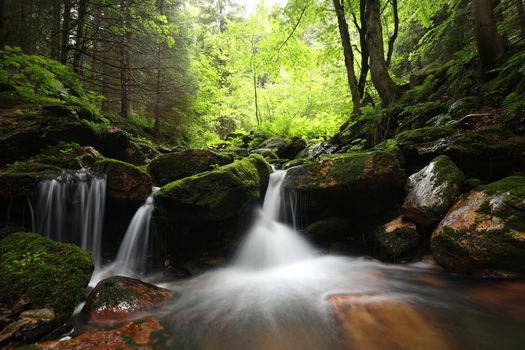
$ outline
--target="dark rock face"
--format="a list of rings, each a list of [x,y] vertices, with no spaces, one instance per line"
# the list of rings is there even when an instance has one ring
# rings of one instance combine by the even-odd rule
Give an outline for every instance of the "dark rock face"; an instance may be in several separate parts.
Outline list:
[[[406,218],[400,216],[379,227],[372,233],[371,238],[374,247],[380,257],[390,260],[396,260],[405,257],[410,257],[420,242],[420,237],[417,231],[415,224],[406,220]]]
[[[306,148],[306,142],[299,137],[294,137],[291,139],[276,136],[266,140],[257,146],[257,149],[268,149],[276,153],[277,157],[283,159],[292,159],[296,157],[302,150]]]
[[[144,201],[151,192],[152,184],[151,178],[146,172],[134,165],[112,159],[102,159],[92,166],[92,169],[98,172],[106,174],[108,191],[109,196],[115,199],[138,201]]]
[[[415,168],[410,170],[418,170],[439,155],[447,155],[461,170],[468,177],[479,178],[483,180],[496,179],[511,175],[516,172],[524,169],[525,138],[517,136],[506,128],[496,127],[479,130],[462,130],[460,126],[443,126],[441,127],[430,127],[407,131],[396,136],[397,144],[403,153],[408,164]]]
[[[17,320],[6,325],[0,332],[0,346],[7,346],[12,347],[37,340],[53,329],[53,324],[55,320],[54,310],[45,308],[24,311],[20,313]]]
[[[105,323],[119,321],[136,316],[138,312],[155,307],[163,303],[174,295],[172,291],[143,282],[139,280],[120,276],[114,276],[99,282],[89,295],[81,312],[86,315],[91,323]]]
[[[381,215],[384,211],[389,210],[400,200],[403,193],[403,185],[405,181],[405,176],[397,161],[390,153],[379,151],[353,153],[329,157],[323,160],[289,169],[283,185],[286,192],[297,194],[303,204],[309,222],[333,216],[341,216],[356,217]]]
[[[58,325],[69,317],[82,297],[90,279],[94,267],[92,258],[89,253],[74,245],[56,242],[34,233],[19,233],[10,234],[0,242],[0,273],[2,280],[0,287],[0,305],[7,309],[12,309],[23,297],[28,300],[27,304],[34,309],[51,308],[56,316],[52,326]]]
[[[416,223],[426,225],[438,223],[443,216],[453,203],[456,197],[460,193],[462,183],[464,180],[464,175],[447,156],[439,156],[433,160],[430,164],[417,173],[410,176],[407,182],[406,188],[408,193],[403,204],[403,214]]]
[[[202,173],[173,182],[163,187],[155,196],[157,207],[154,213],[154,224],[156,228],[156,234],[164,237],[168,243],[167,248],[174,258],[180,260],[193,259],[209,252],[215,252],[224,253],[224,249],[231,249],[231,239],[237,235],[239,221],[241,213],[246,206],[262,199],[268,183],[269,174],[271,170],[269,166],[259,154],[251,156],[208,172]]]
[[[269,160],[274,160],[279,159],[279,157],[272,149],[268,148],[258,148],[256,149],[251,151],[251,153],[256,154],[258,154]]]
[[[331,217],[317,221],[307,226],[304,231],[304,235],[318,247],[320,247],[326,250],[331,251],[336,243],[342,243],[348,246],[353,245],[349,243],[355,238],[353,232],[352,221],[346,217]]]
[[[215,167],[229,164],[233,161],[233,157],[209,150],[203,149],[190,149],[179,152],[169,153],[156,157],[148,166],[148,170],[157,185],[163,186],[171,182],[200,173],[211,170]]]
[[[525,276],[525,176],[513,176],[476,189],[462,196],[452,207],[431,236],[431,247],[435,260],[442,266],[451,271],[489,277],[508,277]]]

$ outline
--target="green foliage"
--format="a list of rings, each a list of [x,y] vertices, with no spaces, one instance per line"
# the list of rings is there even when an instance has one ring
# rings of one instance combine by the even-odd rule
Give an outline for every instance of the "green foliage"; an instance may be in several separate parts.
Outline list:
[[[100,96],[84,89],[77,76],[67,67],[54,60],[37,55],[29,55],[25,54],[18,48],[14,48],[6,46],[0,52],[0,84],[4,84],[13,88],[17,98],[13,97],[7,103],[12,103],[16,101],[42,104],[57,103],[65,103],[71,105],[79,106],[87,109],[93,113],[98,114],[98,105],[101,100]],[[6,103],[4,100],[2,104]]]

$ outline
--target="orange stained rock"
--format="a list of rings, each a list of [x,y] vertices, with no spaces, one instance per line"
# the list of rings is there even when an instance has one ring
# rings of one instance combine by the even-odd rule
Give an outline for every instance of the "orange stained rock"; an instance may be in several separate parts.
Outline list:
[[[423,312],[406,302],[399,300],[383,300],[372,295],[337,295],[329,298],[337,319],[340,324],[341,335],[345,344],[348,349],[357,350],[446,350],[453,348],[446,340],[446,335],[430,322],[432,315]]]
[[[166,332],[159,320],[155,318],[149,317],[143,320],[131,322],[118,329],[88,332],[69,340],[59,341],[52,341],[36,344],[39,348],[44,349],[64,350],[68,349],[85,350],[111,350],[115,349],[130,350],[139,348],[145,350],[153,349],[159,338],[155,335]]]

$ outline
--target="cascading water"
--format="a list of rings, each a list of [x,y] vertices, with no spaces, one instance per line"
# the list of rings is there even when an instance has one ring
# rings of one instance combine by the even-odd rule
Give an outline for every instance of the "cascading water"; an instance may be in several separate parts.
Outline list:
[[[82,169],[72,173],[64,173],[55,178],[43,180],[39,183],[33,222],[33,231],[58,241],[63,242],[74,243],[91,252],[97,266],[101,264],[101,243],[104,219],[106,187],[106,177],[99,175],[86,170]]]
[[[148,267],[148,259],[150,235],[150,224],[151,218],[154,208],[154,200],[153,195],[160,189],[157,187],[153,187],[152,192],[140,208],[135,213],[127,229],[114,262],[94,272],[94,273],[89,285],[93,286],[104,278],[115,275],[130,276],[144,275],[147,271]]]

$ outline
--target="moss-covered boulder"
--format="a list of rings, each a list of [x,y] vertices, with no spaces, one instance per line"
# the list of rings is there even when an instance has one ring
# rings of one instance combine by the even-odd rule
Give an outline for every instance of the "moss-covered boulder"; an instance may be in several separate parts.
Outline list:
[[[241,216],[241,212],[251,203],[259,202],[263,197],[268,183],[271,168],[261,155],[252,155],[243,159],[207,172],[202,173],[173,182],[161,188],[154,196],[157,206],[154,215],[154,219],[157,235],[164,235],[169,243],[169,249],[174,259],[183,259],[211,251],[215,252],[224,246],[225,240],[236,237]]]
[[[109,196],[115,199],[122,200],[143,201],[148,197],[151,192],[152,184],[151,178],[146,171],[134,165],[113,159],[109,159],[105,158],[96,162],[92,167],[92,169],[98,172],[107,174],[107,187]]]
[[[397,144],[403,153],[409,169],[417,171],[427,164],[436,157],[443,154],[449,156],[467,177],[478,178],[485,180],[491,179],[495,180],[515,173],[524,169],[525,138],[515,135],[511,130],[501,127],[492,127],[479,130],[464,130],[462,125],[454,125],[450,126],[429,127],[407,131],[396,135]]]
[[[354,229],[352,220],[347,217],[330,217],[312,223],[304,229],[304,235],[317,247],[319,247],[326,251],[334,251],[343,246],[348,247],[356,247],[356,241],[355,243],[356,236],[360,236]]]
[[[252,154],[258,154],[262,156],[268,160],[274,160],[279,159],[279,157],[272,149],[268,148],[258,148],[251,151]]]
[[[442,266],[451,271],[489,277],[508,277],[525,276],[525,176],[513,176],[478,188],[462,196],[453,206],[432,234],[431,243],[432,252],[435,259]]]
[[[95,323],[102,324],[128,318],[140,311],[157,306],[163,303],[174,295],[171,291],[141,281],[136,279],[120,276],[113,276],[99,282],[89,295],[81,312],[86,315],[91,323]]]
[[[407,195],[403,204],[403,211],[405,216],[416,223],[425,225],[438,223],[443,216],[453,203],[456,197],[459,193],[465,176],[447,156],[439,156],[433,160],[430,164],[418,172],[409,177],[406,185]]]
[[[31,308],[53,308],[56,317],[54,325],[59,325],[69,317],[83,296],[94,268],[93,260],[89,253],[74,245],[55,242],[35,233],[24,233],[20,232],[10,234],[0,242],[0,275],[2,279],[0,286],[0,306],[9,309],[23,297],[28,299]]]
[[[283,185],[285,191],[296,193],[299,197],[308,217],[312,220],[335,216],[348,216],[352,217],[373,216],[392,208],[402,198],[405,175],[394,156],[389,153],[381,151],[373,151],[369,152],[359,152],[341,155],[328,156],[322,160],[289,169]]]
[[[157,185],[162,186],[174,181],[193,175],[211,170],[215,167],[226,165],[232,163],[234,159],[229,155],[225,155],[211,150],[203,149],[188,149],[183,151],[164,154],[157,157],[148,165],[148,170]]]
[[[372,244],[377,256],[389,260],[396,260],[412,257],[420,242],[420,237],[417,231],[415,224],[407,220],[402,215],[378,227],[371,235]]]
[[[302,138],[298,137],[294,137],[290,139],[279,136],[274,136],[264,141],[257,146],[257,149],[268,149],[274,152],[279,158],[286,159],[292,159],[296,157],[302,150],[306,148],[306,142]]]

